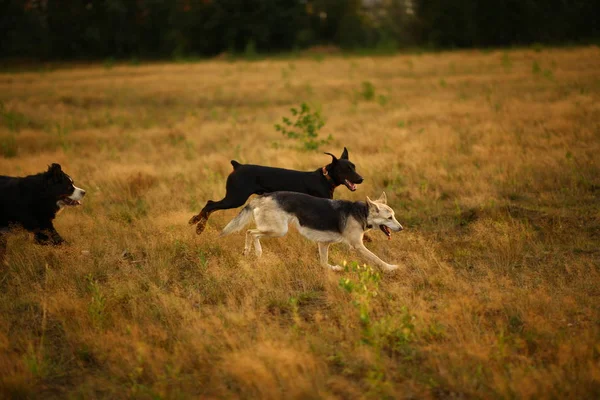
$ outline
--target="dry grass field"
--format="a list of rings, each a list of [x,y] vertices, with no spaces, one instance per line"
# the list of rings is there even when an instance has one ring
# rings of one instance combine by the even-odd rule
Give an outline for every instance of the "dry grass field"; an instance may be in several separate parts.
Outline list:
[[[598,398],[600,394],[600,48],[584,48],[412,54],[384,57],[337,57],[135,65],[85,65],[0,74],[0,174],[21,176],[42,171],[56,161],[88,192],[82,206],[61,212],[54,224],[69,244],[58,248],[37,246],[26,231],[9,236],[5,265],[0,265],[0,398],[128,398],[171,399],[206,398],[286,399],[331,398]],[[347,272],[324,271],[317,262],[317,246],[293,231],[284,238],[263,240],[264,257],[242,257],[244,234],[218,238],[219,231],[239,210],[213,213],[205,232],[198,237],[186,221],[208,201],[222,198],[231,160],[312,171],[330,161],[323,151],[339,154],[345,145],[365,181],[355,193],[339,186],[334,197],[359,200],[385,192],[405,230],[388,241],[378,229],[367,246],[386,261],[403,266],[391,275],[363,267],[361,258],[343,245],[332,246],[331,262],[348,261]],[[321,136],[333,135],[332,142],[311,153],[273,128],[304,100],[327,118]]]

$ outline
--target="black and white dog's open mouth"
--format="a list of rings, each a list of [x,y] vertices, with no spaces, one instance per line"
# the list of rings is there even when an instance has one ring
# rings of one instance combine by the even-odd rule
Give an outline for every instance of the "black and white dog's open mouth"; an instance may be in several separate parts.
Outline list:
[[[60,203],[67,206],[76,206],[81,205],[81,201],[79,200],[74,200],[68,197],[64,197],[66,198],[62,198],[59,202]]]
[[[379,225],[379,227],[384,233],[388,238],[389,239],[391,239],[391,229],[384,225]]]
[[[356,185],[348,180],[346,179],[345,178],[344,183],[346,185],[349,190],[354,191],[356,190]]]

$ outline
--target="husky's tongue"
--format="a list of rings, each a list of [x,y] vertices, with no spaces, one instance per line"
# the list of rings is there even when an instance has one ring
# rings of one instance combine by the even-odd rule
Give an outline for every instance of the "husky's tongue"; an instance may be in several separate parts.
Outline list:
[[[348,188],[349,190],[354,191],[356,190],[356,185],[346,179],[345,180],[345,184]]]
[[[379,225],[380,228],[388,238],[388,240],[391,240],[391,231],[388,227],[384,225]]]

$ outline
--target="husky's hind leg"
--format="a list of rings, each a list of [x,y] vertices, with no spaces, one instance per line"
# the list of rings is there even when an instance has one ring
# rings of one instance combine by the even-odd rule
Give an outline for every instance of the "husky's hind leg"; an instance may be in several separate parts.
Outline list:
[[[244,256],[248,256],[249,255],[252,248],[252,243],[253,239],[252,237],[252,233],[250,233],[254,230],[247,230],[245,240],[245,245],[243,253]]]
[[[263,237],[283,237],[288,231],[289,217],[283,212],[279,208],[272,200],[269,200],[264,202],[261,206],[254,209],[254,218],[256,225],[256,229],[251,229],[247,231],[247,241],[251,237],[253,241],[256,256],[259,257],[262,255],[262,247],[259,239]],[[247,252],[249,252],[251,245],[247,242]]]
[[[248,243],[252,240],[254,247],[256,256],[259,257],[262,255],[262,247],[259,239],[263,237],[281,237],[286,234],[288,229],[287,225],[280,229],[276,230],[262,231],[259,229],[251,229],[247,231],[246,241],[246,245],[244,253],[246,255],[248,255],[251,249],[251,244]]]

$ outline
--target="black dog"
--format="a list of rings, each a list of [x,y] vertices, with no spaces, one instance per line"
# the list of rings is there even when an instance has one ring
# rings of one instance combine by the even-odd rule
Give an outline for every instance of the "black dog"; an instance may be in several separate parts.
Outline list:
[[[35,240],[41,244],[59,245],[65,241],[55,229],[52,222],[59,210],[65,206],[74,206],[79,205],[86,192],[82,189],[75,187],[71,178],[63,172],[59,164],[52,164],[46,172],[24,177],[16,177],[0,176],[0,248],[6,244],[6,240],[1,235],[14,226],[20,226],[35,234]]]
[[[338,186],[343,184],[351,191],[356,190],[356,184],[362,183],[363,179],[355,170],[355,165],[348,158],[348,152],[345,147],[339,160],[332,153],[325,153],[332,157],[331,163],[312,172],[306,172],[255,165],[243,165],[234,160],[230,161],[234,169],[227,179],[225,198],[217,202],[209,200],[201,212],[190,219],[189,225],[197,224],[196,230],[197,234],[201,234],[205,228],[208,219],[211,213],[217,210],[236,208],[242,206],[252,194],[261,194],[279,191],[289,191],[303,193],[322,198],[332,199],[334,190]]]

